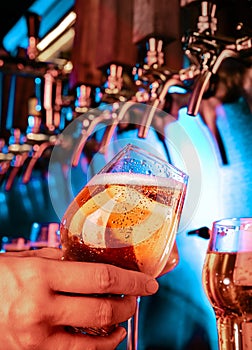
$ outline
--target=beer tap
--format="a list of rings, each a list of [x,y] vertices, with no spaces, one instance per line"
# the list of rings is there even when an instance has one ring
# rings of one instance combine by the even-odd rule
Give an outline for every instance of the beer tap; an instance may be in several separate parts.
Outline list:
[[[55,90],[55,99],[53,111],[54,115],[53,119],[54,121],[55,128],[57,129],[60,127],[61,121],[61,108],[63,104],[62,97],[62,79],[57,78],[55,84],[56,85]]]
[[[21,133],[20,129],[17,128],[13,130],[13,134],[10,138],[9,141],[8,152],[15,155],[14,156],[11,162],[11,164],[5,186],[5,190],[8,191],[12,188],[14,181],[20,170],[24,165],[25,162],[28,158],[32,148],[27,142],[26,144],[26,139]]]
[[[231,38],[224,38],[216,36],[215,32],[217,28],[217,20],[214,16],[216,11],[216,5],[205,1],[202,1],[202,14],[199,18],[198,25],[198,31],[184,36],[182,40],[184,47],[185,54],[194,64],[198,65],[199,75],[195,78],[195,83],[192,89],[192,93],[188,105],[188,115],[195,116],[198,114],[200,105],[204,95],[208,92],[211,96],[212,91],[211,80],[212,76],[216,75],[223,61],[229,58],[239,59],[243,59],[251,55],[252,51],[251,46],[251,37],[247,36],[239,38],[235,40]]]
[[[8,152],[8,148],[5,142],[5,140],[6,139],[2,138],[0,140],[0,182],[1,184],[11,164],[11,162],[14,156],[14,154],[10,152]]]
[[[197,27],[199,33],[203,33],[208,34],[213,36],[215,33],[217,29],[217,18],[215,17],[216,11],[216,4],[208,1],[202,1],[201,4],[201,14],[198,19]]]
[[[46,125],[43,125],[42,120],[40,109],[36,108],[38,102],[36,97],[32,97],[28,102],[29,113],[28,120],[28,126],[26,132],[26,137],[27,143],[32,147],[32,152],[30,160],[24,172],[22,179],[22,183],[28,183],[31,177],[34,168],[38,160],[42,157],[44,153],[48,148],[52,147],[56,144],[57,140],[57,136],[54,132],[56,130],[49,130]]]
[[[146,138],[154,116],[158,109],[163,109],[165,98],[170,87],[174,85],[178,85],[182,87],[183,85],[178,72],[173,72],[167,68],[164,64],[163,44],[162,40],[151,37],[148,40],[148,49],[145,61],[146,62],[141,69],[137,71],[138,78],[136,82],[137,85],[142,87],[142,94],[136,96],[141,99],[137,101],[142,103],[142,95],[146,96],[147,91],[149,98],[144,101],[151,107],[146,109],[139,127],[138,134],[138,138]]]
[[[120,103],[120,102],[124,102],[128,100],[132,97],[132,93],[129,89],[125,88],[125,84],[123,74],[123,66],[116,64],[110,64],[108,71],[108,76],[106,81],[104,85],[104,91],[101,102],[108,104],[108,109],[110,110],[111,116],[100,143],[99,150],[100,153],[105,153],[107,148],[116,129],[120,120],[120,116],[119,119],[117,113]]]
[[[91,106],[92,99],[91,98],[91,94],[92,90],[91,86],[84,84],[79,84],[76,88],[76,94],[74,110],[77,116],[88,111],[88,110]]]
[[[41,93],[40,89],[41,82],[39,82],[40,78],[35,78],[35,97],[30,98],[28,102],[28,126],[26,132],[27,143],[32,146],[32,154],[29,162],[24,172],[22,179],[23,183],[28,183],[31,177],[33,169],[39,160],[41,158],[45,155],[46,151],[56,145],[59,140],[58,135],[61,123],[61,108],[63,104],[62,99],[62,78],[59,71],[54,67],[49,66],[44,75],[44,83],[43,100],[41,104],[40,97]],[[45,122],[42,122],[42,107],[44,108],[45,116]]]
[[[57,79],[58,75],[58,71],[53,67],[50,67],[46,72],[44,76],[44,91],[43,106],[45,110],[46,116],[46,127],[51,131],[55,130],[56,126],[58,126],[60,122],[60,121],[57,114],[56,116],[56,120],[53,118],[55,117],[53,105],[53,95],[55,87],[55,81],[58,82],[58,87],[56,82],[56,88],[58,88],[57,92],[61,91],[61,86],[58,81]],[[58,103],[61,103],[61,101],[57,100]],[[60,97],[56,95],[58,99]]]
[[[78,165],[80,158],[85,146],[88,139],[95,129],[97,125],[104,123],[107,121],[111,120],[111,114],[108,108],[103,110],[103,111],[99,109],[90,110],[92,111],[89,111],[81,116],[80,115],[81,123],[81,136],[79,141],[77,144],[76,148],[75,148],[72,160],[72,164],[75,168]]]

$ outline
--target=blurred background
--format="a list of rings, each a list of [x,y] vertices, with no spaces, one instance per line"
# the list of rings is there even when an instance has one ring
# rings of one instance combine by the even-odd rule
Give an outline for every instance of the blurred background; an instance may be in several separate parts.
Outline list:
[[[189,189],[176,242],[179,253],[179,263],[175,269],[160,279],[160,289],[156,296],[143,300],[140,333],[140,350],[171,350],[205,349],[218,350],[214,316],[202,288],[201,272],[212,222],[223,217],[252,216],[251,196],[252,192],[252,24],[252,0],[215,0],[211,1],[187,0],[60,0],[10,0],[0,4],[0,235],[3,249],[29,249],[30,244],[59,246],[58,225],[65,209],[90,176],[96,173],[112,156],[116,151],[129,141],[156,152],[162,157],[188,173],[190,177]]]

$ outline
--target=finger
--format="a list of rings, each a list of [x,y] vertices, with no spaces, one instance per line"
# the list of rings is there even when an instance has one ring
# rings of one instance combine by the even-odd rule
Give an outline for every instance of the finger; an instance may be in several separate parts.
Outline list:
[[[47,270],[47,275],[50,287],[52,290],[72,293],[91,294],[93,293],[98,294],[115,294],[144,295],[149,295],[155,293],[158,288],[158,284],[156,280],[145,274],[139,272],[126,270],[118,267],[107,264],[90,263],[67,261],[55,261],[52,267],[48,261],[46,266]]]
[[[59,260],[61,259],[63,254],[61,249],[57,248],[47,247],[49,248],[45,248],[34,250],[33,253],[34,251],[34,256],[39,257],[50,259]]]
[[[74,327],[99,327],[99,328],[116,324],[123,322],[130,318],[134,314],[136,307],[136,297],[129,296],[121,297],[87,297],[73,296],[57,295],[54,299],[52,306],[48,308],[51,312],[50,318],[53,325],[68,325]]]
[[[110,335],[101,337],[102,336],[92,336],[80,334],[74,334],[68,333],[62,330],[53,334],[49,337],[46,340],[40,348],[42,350],[56,350],[54,349],[67,350],[71,349],[80,350],[94,350],[92,349],[99,350],[111,350],[116,348],[119,344],[126,336],[126,330],[122,327],[117,327]]]
[[[33,250],[29,250],[17,252],[7,252],[1,255],[8,257],[8,256],[21,257],[40,257],[52,259],[59,260],[62,258],[62,250],[58,248],[54,248],[48,247],[49,248],[44,248]]]

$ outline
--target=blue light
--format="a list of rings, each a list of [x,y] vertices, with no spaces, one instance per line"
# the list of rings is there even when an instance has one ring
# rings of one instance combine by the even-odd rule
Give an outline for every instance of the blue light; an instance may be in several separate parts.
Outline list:
[[[41,111],[42,107],[41,98],[41,85],[42,81],[41,78],[37,77],[34,79],[35,85],[35,96],[36,94],[37,103],[35,107],[35,108],[37,111]]]
[[[22,199],[22,202],[27,213],[31,213],[33,209],[33,207],[27,190],[27,186],[23,184],[19,183],[19,191],[21,195]]]
[[[9,130],[11,129],[13,125],[14,109],[15,98],[16,82],[16,76],[14,75],[12,75],[10,85],[9,95],[8,106],[6,122],[6,129]]]
[[[28,124],[29,128],[33,128],[34,126],[34,116],[30,115],[28,117]]]
[[[30,240],[33,242],[35,242],[37,238],[40,228],[40,225],[36,222],[35,221],[32,225],[30,233]]]
[[[6,218],[9,216],[9,209],[7,204],[6,195],[5,193],[0,192],[0,207],[1,219]]]
[[[36,0],[33,4],[28,10],[29,12],[33,12],[37,14],[41,17],[41,22],[39,30],[39,37],[42,38],[58,23],[65,14],[71,10],[74,5],[75,1],[73,0]],[[27,23],[24,15],[12,28],[6,35],[3,39],[3,43],[4,47],[10,54],[15,56],[19,47],[27,48],[28,46],[27,27]]]
[[[169,93],[173,94],[171,93],[183,94],[187,93],[187,90],[185,88],[178,86],[172,86],[168,89],[168,93]]]
[[[66,117],[67,121],[71,121],[73,117],[72,109],[73,108],[69,107],[67,109]]]

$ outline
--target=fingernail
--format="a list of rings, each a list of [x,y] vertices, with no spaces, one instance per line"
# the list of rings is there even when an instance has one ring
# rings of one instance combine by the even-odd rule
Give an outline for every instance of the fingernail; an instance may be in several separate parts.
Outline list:
[[[158,289],[159,286],[158,283],[155,279],[153,279],[149,280],[146,284],[146,291],[149,293],[155,293]]]

